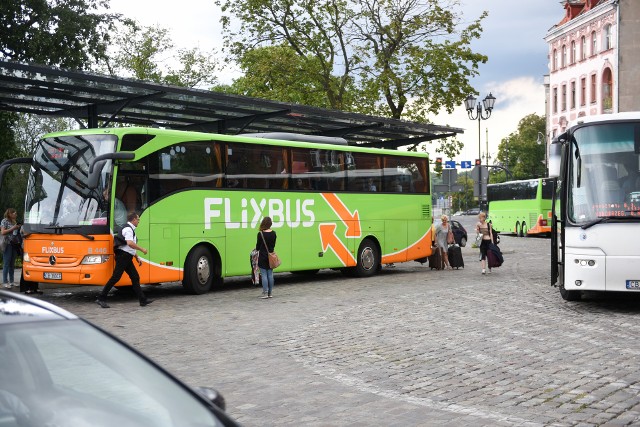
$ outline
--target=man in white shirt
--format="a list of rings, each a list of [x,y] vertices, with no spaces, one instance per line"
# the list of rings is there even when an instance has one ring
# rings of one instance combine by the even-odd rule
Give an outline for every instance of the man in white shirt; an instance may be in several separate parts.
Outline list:
[[[127,244],[115,249],[115,266],[113,274],[102,290],[96,301],[99,306],[103,308],[110,308],[106,301],[109,291],[120,279],[123,273],[127,273],[131,280],[133,289],[138,297],[140,305],[144,307],[154,301],[145,296],[140,286],[140,278],[133,261],[134,257],[140,266],[142,263],[136,252],[138,250],[147,255],[147,250],[137,244],[137,238],[135,234],[135,229],[139,223],[139,215],[134,212],[130,212],[127,217],[128,222],[123,227],[121,232]]]

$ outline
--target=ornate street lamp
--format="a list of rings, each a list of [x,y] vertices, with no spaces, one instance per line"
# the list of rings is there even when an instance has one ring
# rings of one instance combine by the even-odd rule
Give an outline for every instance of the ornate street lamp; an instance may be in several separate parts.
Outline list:
[[[482,103],[478,102],[476,103],[476,99],[473,95],[469,95],[465,100],[465,107],[470,120],[478,120],[478,143],[479,151],[478,158],[481,159],[481,120],[485,120],[489,118],[493,109],[496,98],[494,98],[491,93],[483,99]],[[482,169],[480,166],[478,180],[478,196],[479,204],[482,205],[483,198],[482,197]],[[474,116],[474,109],[476,110]]]

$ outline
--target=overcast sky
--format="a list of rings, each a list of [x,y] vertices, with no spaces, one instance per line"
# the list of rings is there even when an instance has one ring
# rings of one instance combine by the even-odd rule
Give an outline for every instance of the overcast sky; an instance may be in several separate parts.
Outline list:
[[[494,157],[500,140],[516,130],[519,119],[531,113],[544,114],[544,100],[543,75],[548,73],[547,47],[544,37],[548,29],[562,19],[564,12],[561,0],[483,0],[460,0],[464,8],[464,18],[469,22],[479,17],[484,9],[490,14],[483,22],[483,37],[474,43],[473,49],[488,56],[488,63],[480,66],[480,76],[471,81],[478,91],[480,100],[491,92],[497,99],[491,119],[481,122],[481,151],[485,152],[487,129],[490,157]],[[170,30],[172,39],[177,47],[188,48],[197,46],[204,50],[215,48],[221,50],[221,26],[219,20],[220,13],[212,0],[182,0],[177,3],[159,2],[155,0],[111,0],[111,11],[121,13],[147,26],[157,24]],[[437,125],[447,125],[465,129],[465,133],[458,137],[466,145],[461,154],[456,160],[472,160],[478,157],[478,122],[469,120],[462,104],[453,114],[443,113],[432,118]],[[219,78],[227,83],[236,70],[229,70]],[[429,153],[435,156],[435,149],[429,148]]]

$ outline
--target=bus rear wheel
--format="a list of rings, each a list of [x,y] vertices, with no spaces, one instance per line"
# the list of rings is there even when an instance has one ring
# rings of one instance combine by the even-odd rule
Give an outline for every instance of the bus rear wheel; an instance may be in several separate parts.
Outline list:
[[[380,255],[377,246],[373,240],[366,238],[360,245],[357,255],[357,264],[355,268],[355,275],[359,277],[366,277],[374,275],[379,270],[380,264]]]
[[[214,280],[214,268],[212,255],[204,246],[197,246],[188,255],[185,265],[183,282],[183,286],[189,293],[196,294],[203,294],[209,291],[212,287]]]
[[[525,222],[523,222],[521,226],[520,233],[520,237],[527,237],[528,235],[527,231],[528,231],[527,227]]]

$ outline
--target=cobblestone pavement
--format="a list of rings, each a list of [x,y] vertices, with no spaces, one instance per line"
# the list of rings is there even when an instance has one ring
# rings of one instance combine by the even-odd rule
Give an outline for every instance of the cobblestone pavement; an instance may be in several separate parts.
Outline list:
[[[339,272],[327,271],[311,277],[277,274],[273,300],[259,300],[260,289],[248,284],[248,278],[229,279],[221,289],[202,296],[185,295],[177,283],[145,288],[155,303],[142,309],[131,294],[120,290],[110,298],[111,310],[100,309],[94,302],[99,288],[65,287],[46,289],[43,298],[78,314],[129,342],[191,385],[210,385],[221,391],[227,400],[229,414],[246,426],[462,426],[552,426],[632,425],[640,423],[640,341],[636,339],[640,301],[635,295],[592,295],[582,302],[563,302],[556,288],[549,287],[549,239],[502,237],[505,264],[490,275],[481,276],[477,249],[464,247],[465,269],[439,272],[414,262],[383,269],[382,274],[370,279],[345,278]]]

